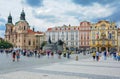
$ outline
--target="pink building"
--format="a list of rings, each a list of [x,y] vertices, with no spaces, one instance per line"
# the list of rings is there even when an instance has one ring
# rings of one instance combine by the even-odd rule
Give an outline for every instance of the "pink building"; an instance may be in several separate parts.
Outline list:
[[[90,48],[90,42],[89,44],[90,40],[90,29],[91,23],[86,21],[84,21],[80,23],[79,30],[79,36],[80,42],[79,47],[81,51],[88,51]]]

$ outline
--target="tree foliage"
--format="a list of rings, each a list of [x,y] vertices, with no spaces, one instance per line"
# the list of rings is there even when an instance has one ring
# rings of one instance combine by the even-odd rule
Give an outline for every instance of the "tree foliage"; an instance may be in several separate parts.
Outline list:
[[[14,46],[12,44],[6,41],[0,41],[0,49],[4,49],[11,48]]]

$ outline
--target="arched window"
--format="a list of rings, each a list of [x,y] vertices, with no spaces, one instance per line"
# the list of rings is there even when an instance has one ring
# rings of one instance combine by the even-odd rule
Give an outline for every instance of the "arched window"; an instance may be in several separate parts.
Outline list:
[[[24,25],[24,31],[26,29]]]
[[[28,44],[29,45],[31,45],[31,41],[29,39]]]

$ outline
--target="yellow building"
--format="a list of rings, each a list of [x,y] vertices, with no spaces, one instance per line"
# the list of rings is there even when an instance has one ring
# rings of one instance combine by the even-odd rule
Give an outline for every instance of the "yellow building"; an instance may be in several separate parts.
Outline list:
[[[108,21],[103,20],[101,21],[100,21],[97,23],[91,25],[91,35],[90,46],[92,51],[102,51],[100,52],[105,51],[112,51],[110,52],[114,51],[117,51],[118,49],[117,50],[118,46],[118,32],[117,31],[118,29],[115,23],[112,22],[112,23]]]
[[[118,28],[118,50],[120,53],[120,28]]]

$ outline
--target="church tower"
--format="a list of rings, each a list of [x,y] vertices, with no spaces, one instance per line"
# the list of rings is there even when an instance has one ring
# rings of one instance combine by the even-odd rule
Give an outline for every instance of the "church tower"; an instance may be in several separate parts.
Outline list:
[[[20,20],[25,20],[25,13],[23,9],[20,16]]]
[[[12,25],[12,19],[11,12],[8,17],[8,23],[11,23]]]
[[[5,39],[6,40],[8,41],[8,39],[10,43],[11,39],[10,38],[13,31],[13,28],[14,26],[12,22],[12,19],[11,12],[8,17],[8,20],[6,24]]]

